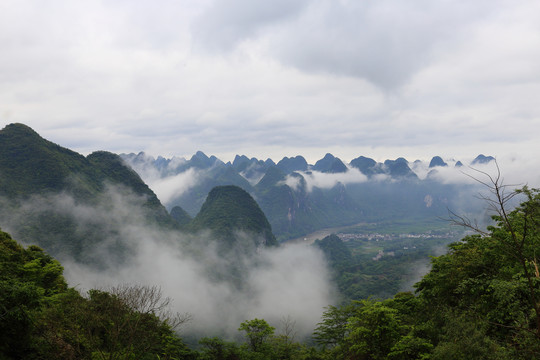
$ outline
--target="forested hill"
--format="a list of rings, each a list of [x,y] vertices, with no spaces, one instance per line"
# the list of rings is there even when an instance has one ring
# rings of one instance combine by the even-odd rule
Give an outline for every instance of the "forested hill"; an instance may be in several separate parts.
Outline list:
[[[0,226],[8,229],[23,242],[36,242],[55,256],[72,256],[82,261],[84,252],[94,247],[105,237],[103,231],[118,232],[105,226],[97,230],[96,216],[104,212],[96,211],[90,213],[89,209],[105,208],[112,209],[121,206],[112,194],[123,194],[137,203],[140,220],[145,222],[174,229],[178,227],[154,193],[129,166],[117,155],[102,151],[95,152],[86,157],[44,139],[29,127],[22,124],[10,124],[0,131],[0,213]],[[121,250],[115,243],[116,250]]]
[[[108,184],[118,184],[128,187],[136,194],[145,196],[155,210],[160,209],[161,205],[155,194],[141,179],[137,173],[127,166],[118,155],[103,151],[97,151],[86,157],[73,151],[53,143],[40,137],[34,130],[23,124],[10,124],[0,131],[0,194],[8,197],[23,196],[27,197],[33,194],[55,193],[66,191],[82,200],[86,200],[92,198]]]
[[[211,229],[214,237],[226,243],[230,246],[238,237],[238,231],[243,232],[250,235],[256,243],[255,246],[274,246],[278,244],[272,232],[271,227],[266,217],[254,199],[244,190],[236,186],[228,185],[230,186],[219,186],[212,189],[208,195],[206,200],[197,216],[193,219],[189,226],[192,231],[198,231],[206,229]]]
[[[0,193],[5,196],[13,197],[18,196],[29,196],[36,193],[41,194],[45,192],[57,192],[65,190],[69,190],[81,197],[87,197],[100,189],[101,185],[98,179],[98,172],[91,166],[90,161],[81,155],[50,142],[42,138],[30,128],[22,124],[10,124],[0,131]],[[75,173],[79,176],[79,184],[70,181]]]

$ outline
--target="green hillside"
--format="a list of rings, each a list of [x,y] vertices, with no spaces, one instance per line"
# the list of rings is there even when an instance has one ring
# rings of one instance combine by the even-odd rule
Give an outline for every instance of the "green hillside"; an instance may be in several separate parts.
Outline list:
[[[238,186],[248,191],[251,191],[251,186],[248,181],[239,174],[233,168],[222,163],[216,163],[211,167],[204,169],[205,171],[199,173],[197,180],[197,185],[181,195],[175,202],[176,206],[180,206],[187,211],[190,216],[195,216],[200,210],[209,192],[216,186],[233,185]]]
[[[33,194],[69,190],[82,198],[100,190],[101,184],[98,180],[98,172],[84,156],[67,149],[41,138],[37,133],[30,128],[22,124],[10,124],[0,131],[0,194],[8,197],[21,196],[27,197]],[[77,178],[73,175],[77,174]]]
[[[329,189],[314,188],[309,192],[304,175],[294,172],[288,176],[297,182],[297,187],[292,187],[284,183],[285,175],[278,167],[271,167],[255,187],[255,197],[271,223],[274,232],[280,241],[286,240],[306,234],[322,228],[349,225],[361,221],[363,214],[356,202],[351,198],[346,188],[339,183]]]
[[[269,246],[274,246],[278,244],[272,232],[271,227],[263,212],[253,198],[244,190],[236,186],[228,185],[230,186],[219,186],[212,189],[208,195],[206,200],[202,206],[200,211],[189,226],[192,231],[198,231],[206,229],[210,229],[215,237],[224,243],[230,245],[234,243],[238,236],[236,232],[241,231],[255,236],[254,241],[263,241],[260,245]]]
[[[125,165],[118,155],[102,151],[96,152],[86,157],[44,139],[29,127],[21,124],[10,124],[0,131],[0,226],[7,228],[20,240],[27,243],[35,242],[55,256],[71,256],[79,261],[92,262],[98,260],[89,258],[88,252],[110,235],[115,237],[121,224],[114,223],[111,216],[107,224],[93,219],[90,213],[85,218],[87,225],[82,227],[78,218],[84,215],[84,209],[112,209],[119,206],[111,196],[111,192],[137,203],[144,222],[173,229],[178,227],[156,196],[132,169]],[[110,245],[109,251],[119,254],[123,252],[123,245],[117,242]],[[81,209],[76,213],[75,208]]]

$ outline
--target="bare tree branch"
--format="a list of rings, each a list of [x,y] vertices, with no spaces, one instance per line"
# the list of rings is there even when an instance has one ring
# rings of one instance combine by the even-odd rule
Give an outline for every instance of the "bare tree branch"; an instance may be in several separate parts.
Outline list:
[[[126,306],[135,311],[145,314],[152,314],[158,317],[169,325],[174,330],[191,320],[192,316],[187,313],[174,312],[170,310],[171,300],[169,297],[164,297],[161,288],[157,286],[123,284],[109,288],[110,293],[118,297]]]
[[[489,234],[488,232],[481,230],[476,220],[472,220],[465,216],[457,214],[457,213],[449,209],[447,209],[449,214],[449,218],[450,222],[454,225],[463,227],[471,230],[484,236],[488,236]]]

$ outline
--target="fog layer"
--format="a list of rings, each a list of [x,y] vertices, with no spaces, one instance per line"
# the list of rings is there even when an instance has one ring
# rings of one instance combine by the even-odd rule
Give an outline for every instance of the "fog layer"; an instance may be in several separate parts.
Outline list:
[[[129,194],[126,189],[110,186],[95,206],[80,204],[67,194],[45,197],[35,197],[3,214],[2,229],[11,232],[16,239],[25,223],[25,214],[46,213],[61,217],[68,216],[76,222],[76,233],[86,234],[93,229],[99,235],[94,243],[84,245],[80,258],[88,260],[86,265],[75,259],[60,248],[69,244],[54,244],[54,240],[35,239],[31,242],[54,250],[65,268],[65,275],[70,285],[76,287],[83,292],[92,288],[105,288],[120,284],[156,285],[161,287],[165,296],[172,298],[173,311],[191,314],[192,319],[183,331],[208,336],[215,334],[235,334],[242,321],[254,318],[263,318],[276,326],[283,317],[290,316],[295,322],[299,335],[309,335],[320,318],[324,307],[334,302],[333,294],[326,263],[321,252],[314,248],[302,245],[283,246],[276,248],[260,248],[255,251],[236,251],[222,252],[208,233],[186,235],[173,230],[163,230],[149,224],[142,210],[143,198]],[[239,271],[240,275],[227,274],[231,267]],[[100,266],[96,266],[91,259],[100,259]],[[242,246],[241,240],[237,246]]]

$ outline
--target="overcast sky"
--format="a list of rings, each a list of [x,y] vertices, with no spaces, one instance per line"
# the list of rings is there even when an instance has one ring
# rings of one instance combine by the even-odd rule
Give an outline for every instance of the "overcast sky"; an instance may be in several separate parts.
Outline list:
[[[48,139],[85,154],[103,149],[118,153],[144,151],[155,156],[192,156],[198,149],[228,161],[237,153],[260,158],[303,155],[312,163],[329,151],[347,162],[361,154],[380,160],[404,156],[410,161],[440,155],[444,158],[472,158],[480,153],[502,157],[527,157],[537,159],[540,146],[540,2],[535,0],[438,0],[270,0],[167,0],[163,1],[125,0],[91,1],[61,0],[0,0],[0,125],[16,122],[26,123]]]

